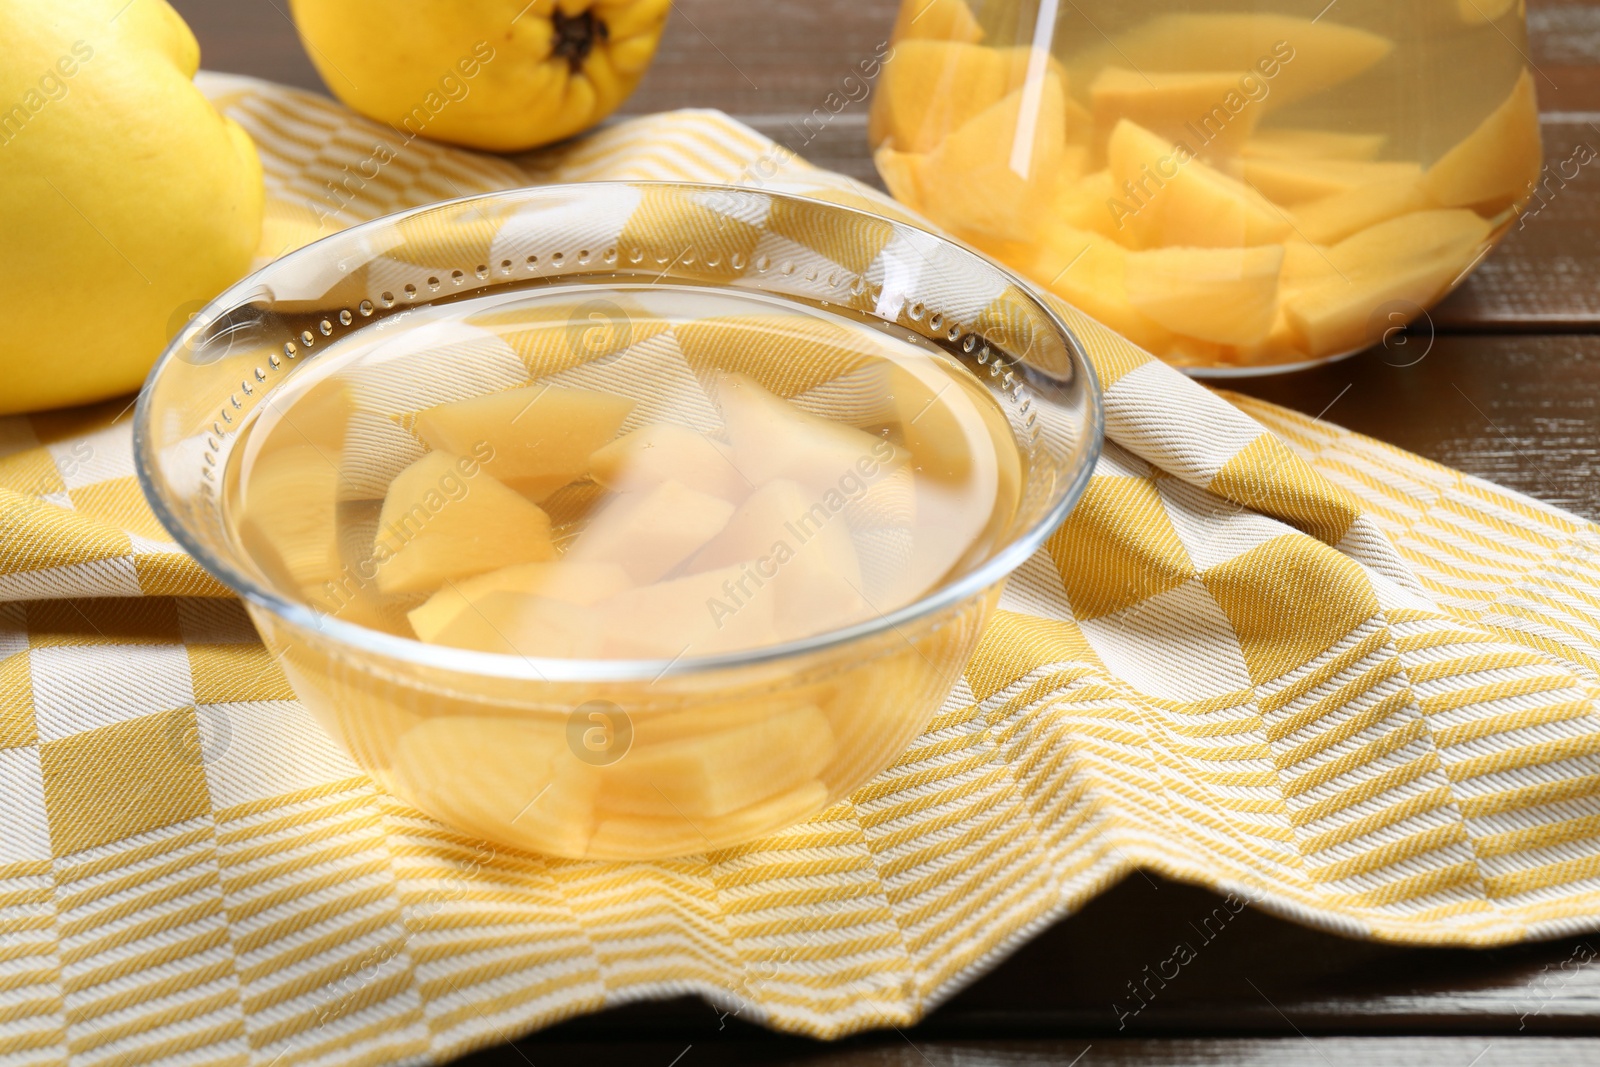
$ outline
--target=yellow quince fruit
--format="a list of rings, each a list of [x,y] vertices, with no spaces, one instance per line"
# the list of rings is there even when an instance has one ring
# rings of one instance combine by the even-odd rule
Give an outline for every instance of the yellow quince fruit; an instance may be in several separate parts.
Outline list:
[[[163,0],[0,0],[0,307],[5,308],[0,335],[0,415],[105,399],[137,388],[170,337],[198,306],[248,271],[260,234],[263,203],[262,167],[245,131],[218,113],[191,81],[199,63],[199,48],[188,27]]]
[[[292,0],[291,9],[307,51],[329,89],[352,109],[395,128],[404,138],[424,137],[491,151],[518,151],[570,137],[600,122],[632,92],[654,55],[671,3],[667,0],[413,0],[397,9],[391,0]]]

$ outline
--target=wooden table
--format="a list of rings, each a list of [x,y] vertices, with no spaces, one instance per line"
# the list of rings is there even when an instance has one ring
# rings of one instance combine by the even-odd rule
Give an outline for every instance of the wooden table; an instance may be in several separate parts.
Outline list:
[[[1600,936],[1486,952],[1414,949],[1345,940],[1248,911],[1123,1028],[1111,1006],[1143,969],[1164,959],[1216,902],[1209,892],[1136,874],[1035,940],[917,1026],[828,1045],[777,1037],[692,1000],[630,1006],[573,1021],[465,1061],[472,1064],[692,1067],[714,1064],[946,1065],[1266,1064],[1277,1065],[1412,1064],[1445,1067],[1502,1067],[1507,1064],[1600,1064],[1600,959]],[[1600,164],[1589,165],[1504,244],[1400,349],[1374,351],[1319,370],[1237,384],[1236,388],[1345,425],[1596,519],[1600,511]],[[627,110],[637,112],[688,106],[719,107],[825,165],[877,183],[865,146],[865,106],[852,105],[811,136],[798,124],[889,32],[895,0],[678,0],[657,60]],[[1600,5],[1528,0],[1548,162],[1568,159],[1581,141],[1600,148]],[[206,66],[320,89],[289,22],[285,0],[173,0],[202,42]]]

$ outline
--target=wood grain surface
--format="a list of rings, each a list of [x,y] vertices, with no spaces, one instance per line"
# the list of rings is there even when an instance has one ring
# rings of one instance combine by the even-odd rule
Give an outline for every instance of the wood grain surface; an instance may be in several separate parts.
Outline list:
[[[845,1042],[822,1053],[793,1041],[731,1042],[721,1045],[663,1042],[623,1042],[606,1047],[606,1056],[597,1059],[593,1044],[526,1046],[537,1058],[526,1061],[539,1067],[602,1064],[606,1067],[715,1067],[737,1065],[757,1067],[794,1067],[827,1064],[831,1067],[1149,1067],[1380,1067],[1394,1063],[1414,1067],[1567,1067],[1600,1063],[1600,1041],[1592,1039],[1367,1038],[1085,1039],[1043,1040],[924,1041],[894,1035],[884,1038]],[[512,1048],[498,1062],[523,1064]]]
[[[1209,892],[1136,874],[1037,938],[912,1030],[887,1030],[831,1046],[775,1035],[693,999],[634,1005],[575,1020],[462,1061],[473,1065],[630,1064],[677,1067],[723,1064],[826,1064],[840,1067],[1142,1064],[1475,1067],[1600,1064],[1600,1007],[1600,938],[1579,938],[1486,952],[1403,948],[1342,939],[1254,912],[1245,912],[1137,1012],[1127,990],[1182,942],[1195,941],[1193,924],[1216,904]],[[1600,516],[1600,171],[1600,161],[1581,169],[1417,329],[1385,348],[1303,373],[1230,383],[1231,387],[1339,423],[1586,515]],[[865,141],[865,105],[853,105],[813,134],[799,123],[886,37],[896,6],[891,0],[677,0],[657,61],[626,111],[716,106],[819,163],[876,183]],[[1600,150],[1600,5],[1530,1],[1528,15],[1548,162],[1567,160],[1580,142]],[[321,85],[297,41],[284,0],[172,0],[202,41],[205,65],[311,88]]]

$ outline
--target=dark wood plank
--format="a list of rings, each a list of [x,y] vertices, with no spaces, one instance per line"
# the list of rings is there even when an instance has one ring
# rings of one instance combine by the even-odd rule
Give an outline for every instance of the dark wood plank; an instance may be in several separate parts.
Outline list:
[[[831,92],[849,90],[846,79],[859,75],[855,65],[885,44],[899,3],[894,0],[817,0],[753,3],[748,0],[677,0],[653,66],[624,110],[630,112],[648,112],[681,107],[716,107],[740,117],[788,118],[812,113]]]
[[[1532,211],[1460,288],[1433,313],[1441,330],[1586,329],[1600,323],[1600,288],[1593,283],[1600,258],[1600,166],[1576,164],[1574,154],[1580,144],[1600,152],[1600,7],[1586,0],[1534,0],[1528,4],[1529,55],[1536,71],[1547,170]]]
[[[250,75],[301,88],[326,91],[301,44],[289,14],[288,0],[167,0],[189,24],[201,46],[202,66],[208,69]]]
[[[1079,913],[1044,932],[905,1035],[919,1042],[1015,1038],[1114,1037],[1246,1033],[1283,1036],[1400,1033],[1515,1035],[1595,1033],[1600,1015],[1600,939],[1583,937],[1486,951],[1411,948],[1341,938],[1248,909],[1231,917],[1218,897],[1202,889],[1135,874],[1090,903]],[[537,1063],[545,1046],[601,1041],[620,1034],[682,1044],[734,1039],[751,1045],[769,1039],[737,1016],[692,999],[633,1005],[570,1021],[523,1042]]]
[[[1600,339],[1592,335],[1465,336],[1440,333],[1431,339],[1426,321],[1417,332],[1388,349],[1375,348],[1350,359],[1300,373],[1228,383],[1231,388],[1312,414],[1370,435],[1594,519],[1600,517]]]
[[[715,1067],[719,1065],[758,1065],[762,1067],[827,1064],[836,1067],[1122,1067],[1471,1067],[1573,1067],[1600,1062],[1600,1040],[1535,1038],[1326,1038],[1122,1039],[999,1040],[978,1042],[916,1041],[892,1035],[827,1047],[796,1041],[778,1042],[708,1041],[683,1043],[626,1041],[606,1044],[544,1045],[536,1050],[538,1067],[603,1064],[608,1067]],[[514,1049],[497,1049],[459,1062],[476,1066],[527,1067]]]
[[[1548,112],[1542,126],[1546,167],[1538,196],[1503,240],[1456,291],[1432,312],[1438,329],[1455,331],[1556,330],[1593,329],[1600,325],[1600,286],[1594,282],[1600,263],[1600,119],[1600,112]]]
[[[810,113],[886,38],[898,5],[892,0],[809,0],[803,3],[750,3],[746,0],[677,0],[652,66],[635,95],[624,105],[623,113],[642,113],[684,107],[714,107],[743,116],[788,118]],[[204,67],[248,74],[296,86],[326,91],[303,49],[288,14],[288,0],[168,0],[189,23],[201,44]]]

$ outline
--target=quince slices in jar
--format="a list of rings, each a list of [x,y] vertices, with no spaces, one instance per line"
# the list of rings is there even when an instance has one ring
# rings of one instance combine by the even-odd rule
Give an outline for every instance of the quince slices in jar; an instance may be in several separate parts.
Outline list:
[[[1077,177],[1066,176],[1058,182],[1049,218],[1077,230],[1087,230],[1115,240],[1120,236],[1117,216],[1109,205],[1119,197],[1108,169],[1103,168]]]
[[[1105,236],[1059,223],[1046,222],[1035,256],[1023,269],[1049,290],[1132,341],[1154,351],[1163,349],[1171,340],[1171,332],[1132,305],[1127,290],[1128,250]]]
[[[1215,13],[1174,13],[1158,16],[1118,36],[1112,44],[1091,50],[1103,62],[1118,62],[1149,73],[1187,71],[1197,69],[1273,72],[1270,94],[1247,105],[1271,112],[1357,76],[1387,57],[1395,45],[1388,37],[1332,21],[1262,12],[1219,12]]]
[[[1307,241],[1323,244],[1335,243],[1360,231],[1405,214],[1438,207],[1426,192],[1418,174],[1359,186],[1307,203],[1296,205],[1294,212],[1299,233]]]
[[[886,144],[899,151],[926,154],[954,131],[997,102],[1026,78],[1031,49],[1019,47],[993,48],[954,42],[915,39],[896,43],[893,58],[884,64],[875,93],[874,105],[870,117],[869,139],[875,144]]]
[[[1430,305],[1476,259],[1492,229],[1491,224],[1475,213],[1461,208],[1408,213],[1366,229],[1329,248],[1326,254],[1336,273],[1319,283],[1302,288],[1287,300],[1284,309],[1290,326],[1311,352],[1332,353],[1371,344],[1369,321],[1375,309],[1392,300],[1419,307]]]
[[[891,195],[902,204],[916,212],[926,212],[918,183],[918,178],[925,159],[922,155],[899,151],[887,145],[883,145],[874,152],[874,165]]]
[[[1292,229],[1284,212],[1247,185],[1195,158],[1192,151],[1125,119],[1113,129],[1107,148],[1109,170],[1119,198],[1118,223],[1131,237],[1130,245],[1143,248],[1176,246],[1235,247],[1280,242]]]
[[[1328,256],[1344,275],[1378,275],[1386,266],[1398,261],[1441,258],[1459,261],[1463,267],[1477,251],[1492,229],[1492,224],[1469,210],[1447,209],[1411,213],[1366,229],[1332,246]]]
[[[1417,181],[1422,175],[1421,166],[1410,161],[1380,162],[1337,160],[1282,160],[1245,158],[1239,161],[1239,174],[1247,184],[1279,205],[1296,205],[1379,183]]]
[[[1039,218],[1047,211],[1065,155],[1066,114],[1064,80],[1053,70],[1046,68],[1036,85],[1021,86],[965,122],[925,157],[915,182],[924,208],[934,218],[961,233],[990,239],[1024,241],[1034,236]]]
[[[1144,73],[1123,67],[1109,66],[1100,70],[1089,87],[1092,112],[1102,140],[1121,119],[1127,119],[1173,141],[1196,142],[1197,123],[1204,123],[1212,110],[1230,93],[1236,93],[1245,71],[1197,71]],[[1215,153],[1236,151],[1250,135],[1261,111],[1247,106],[1219,127],[1205,148]],[[1213,127],[1207,125],[1205,133],[1212,134]]]
[[[1281,245],[1238,249],[1218,248],[1168,248],[1129,253],[1126,285],[1130,303],[1142,313],[1170,329],[1219,344],[1252,345],[1266,338],[1276,316],[1279,275],[1285,252]]]
[[[896,57],[900,45],[907,41],[924,39],[976,43],[986,35],[964,0],[916,0],[916,2],[901,5],[894,26],[892,39],[897,42]]]
[[[1429,167],[1423,178],[1423,189],[1435,202],[1447,207],[1470,207],[1491,216],[1527,195],[1531,186],[1539,180],[1542,164],[1537,103],[1531,74],[1523,68],[1505,100],[1479,124],[1476,129]]]

